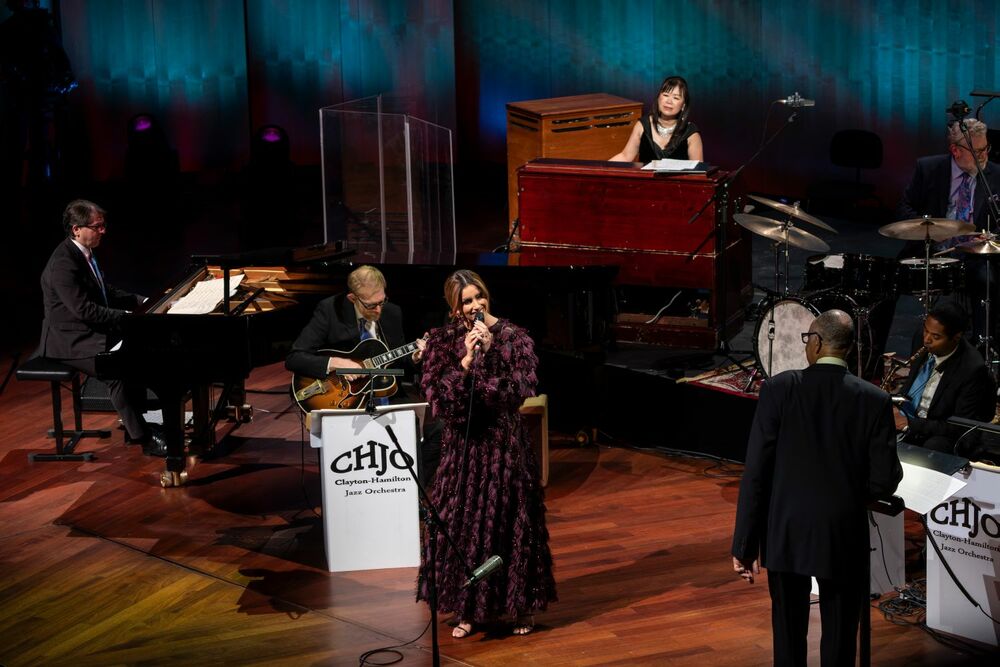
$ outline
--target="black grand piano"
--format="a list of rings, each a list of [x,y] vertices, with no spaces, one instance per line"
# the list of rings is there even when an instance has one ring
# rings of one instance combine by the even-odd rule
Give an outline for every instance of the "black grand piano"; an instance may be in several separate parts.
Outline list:
[[[282,249],[230,255],[202,255],[193,257],[194,266],[183,279],[158,298],[147,301],[142,309],[124,318],[121,324],[122,348],[97,356],[96,363],[98,378],[127,380],[150,388],[160,401],[167,450],[165,469],[160,478],[164,487],[178,486],[186,482],[185,463],[187,454],[203,454],[215,446],[216,426],[223,417],[238,423],[250,420],[253,408],[246,404],[244,383],[253,368],[283,359],[318,298],[335,290],[329,272],[312,270],[318,263],[324,266],[338,262],[351,254],[336,247],[322,246],[303,249]],[[221,284],[221,301],[205,314],[179,313],[178,303],[201,283],[214,280]],[[193,421],[188,443],[185,437],[185,407],[190,399]],[[231,297],[230,286],[240,280]]]

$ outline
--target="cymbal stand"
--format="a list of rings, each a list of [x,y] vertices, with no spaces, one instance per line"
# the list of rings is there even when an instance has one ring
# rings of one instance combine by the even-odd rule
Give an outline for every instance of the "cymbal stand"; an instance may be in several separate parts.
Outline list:
[[[992,342],[991,319],[992,266],[992,255],[986,255],[985,262],[985,296],[982,300],[984,311],[984,321],[983,326],[984,330],[979,339],[979,344],[983,346],[983,355],[987,368],[996,381],[997,374],[995,352]],[[995,235],[988,231],[985,235],[987,242],[993,242]]]
[[[788,230],[792,225],[790,217],[782,226],[782,240],[774,242],[774,275],[775,285],[774,294],[779,295],[783,298],[788,296],[788,277],[789,257]],[[774,317],[774,301],[772,298],[772,306],[769,310],[768,327],[767,331],[768,341],[767,377],[772,377],[773,350],[776,328]],[[784,260],[784,275],[781,271],[781,258],[783,254]],[[751,375],[747,388],[753,381],[755,375]],[[782,276],[785,282],[782,288]]]
[[[929,282],[930,266],[931,246],[932,240],[930,236],[930,226],[928,223],[925,227],[925,237],[924,241],[925,251],[925,263],[924,267],[925,279],[925,287],[921,299],[924,309],[924,319],[926,319],[929,310],[930,294]],[[930,216],[924,216],[926,219]]]

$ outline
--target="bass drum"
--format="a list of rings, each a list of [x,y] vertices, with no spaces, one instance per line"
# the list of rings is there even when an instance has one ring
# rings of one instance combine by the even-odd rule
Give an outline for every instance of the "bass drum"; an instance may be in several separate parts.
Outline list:
[[[807,331],[811,323],[820,312],[805,299],[786,297],[772,302],[762,309],[754,333],[754,354],[759,365],[766,377],[770,377],[786,370],[803,369],[808,365],[804,345],[801,340],[801,333]]]
[[[754,333],[754,351],[756,359],[766,377],[770,377],[786,370],[805,369],[808,365],[801,334],[808,331],[810,325],[817,315],[830,309],[840,309],[851,315],[856,327],[856,344],[851,350],[846,360],[851,371],[860,377],[871,377],[879,360],[876,348],[877,342],[867,317],[859,326],[858,321],[862,309],[853,297],[832,291],[807,300],[795,297],[788,297],[774,301],[762,309]],[[860,360],[862,371],[858,373],[859,351],[860,345]]]

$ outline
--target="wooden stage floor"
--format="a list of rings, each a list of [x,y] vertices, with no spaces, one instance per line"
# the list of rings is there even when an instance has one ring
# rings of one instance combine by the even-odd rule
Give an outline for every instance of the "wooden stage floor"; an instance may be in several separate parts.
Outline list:
[[[300,416],[288,407],[286,372],[277,365],[255,370],[248,387],[270,393],[250,396],[257,409],[254,422],[238,429],[230,455],[196,465],[187,488],[164,490],[157,484],[162,462],[123,444],[121,430],[105,441],[85,441],[82,448],[99,454],[91,463],[28,463],[27,451],[53,448],[44,435],[50,420],[49,385],[12,381],[0,401],[0,569],[0,665],[215,664],[353,665],[363,651],[414,640],[428,625],[428,608],[413,601],[415,568],[333,574],[325,572],[315,453],[300,443]],[[538,617],[535,633],[511,637],[503,626],[456,641],[442,622],[441,651],[445,665],[757,665],[771,662],[769,604],[765,580],[750,587],[733,574],[728,554],[740,467],[721,468],[708,462],[621,447],[553,448],[547,502],[560,601]],[[892,625],[873,609],[874,665],[963,665],[963,657],[916,627]],[[431,665],[430,632],[402,650],[404,665]],[[87,414],[85,427],[114,426],[113,414]],[[815,609],[809,648],[818,665],[818,613]]]

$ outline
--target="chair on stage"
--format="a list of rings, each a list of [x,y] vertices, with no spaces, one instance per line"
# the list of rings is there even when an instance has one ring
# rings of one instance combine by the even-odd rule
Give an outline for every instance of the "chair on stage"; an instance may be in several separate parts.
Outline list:
[[[858,128],[837,131],[832,138],[829,151],[830,161],[835,166],[854,170],[854,178],[823,181],[808,186],[809,211],[854,218],[876,217],[882,214],[882,203],[876,192],[876,184],[862,181],[861,170],[878,170],[883,163],[883,145],[880,137],[872,132]]]
[[[541,483],[543,487],[547,486],[549,471],[548,405],[548,398],[545,393],[540,395],[526,398],[519,410],[522,417],[522,424],[532,440],[538,466]]]
[[[48,436],[55,439],[55,453],[39,453],[33,452],[28,455],[30,461],[88,461],[94,458],[93,452],[76,452],[75,450],[80,440],[85,437],[108,438],[111,434],[110,430],[84,430],[82,424],[82,414],[80,373],[77,369],[54,360],[43,357],[33,357],[19,366],[15,374],[19,381],[45,381],[51,384],[53,416],[53,428],[48,431]],[[74,429],[68,430],[63,428],[61,390],[66,382],[70,383],[74,420]]]

